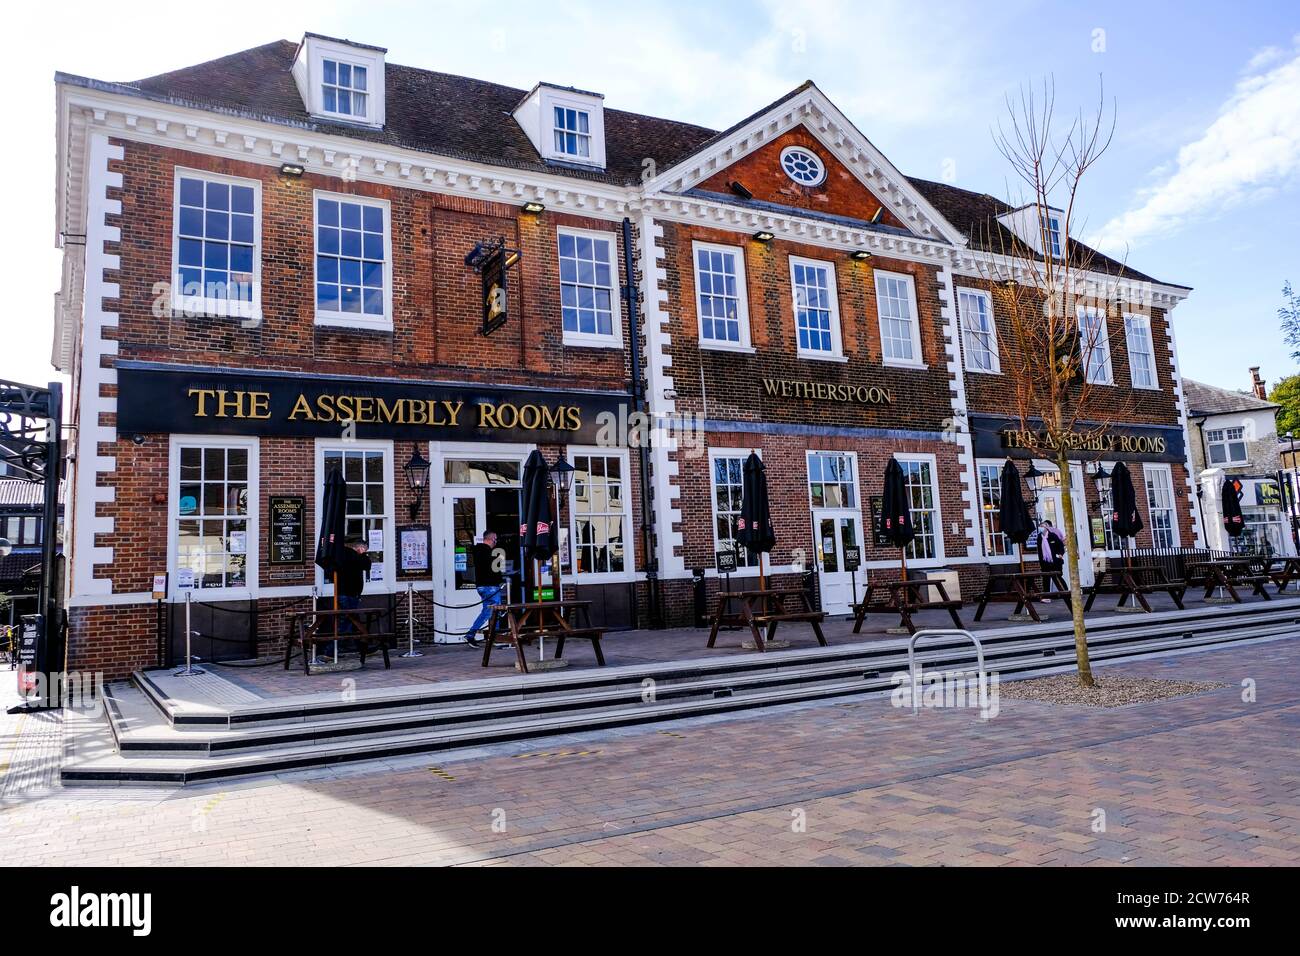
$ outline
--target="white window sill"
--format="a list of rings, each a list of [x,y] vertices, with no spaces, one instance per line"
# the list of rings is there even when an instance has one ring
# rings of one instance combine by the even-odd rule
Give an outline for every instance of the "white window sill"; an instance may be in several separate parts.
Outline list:
[[[186,591],[193,594],[192,602],[196,603],[207,601],[246,601],[256,599],[256,595],[248,588],[197,588],[187,589],[174,586],[168,602],[184,604]]]
[[[260,322],[263,316],[259,301],[247,306],[231,307],[230,303],[224,303],[218,300],[181,299],[173,299],[172,308],[173,317],[190,318],[210,318]]]
[[[367,117],[361,117],[354,115],[330,113],[322,111],[311,114],[313,118],[373,129],[380,129],[382,125]]]
[[[560,153],[551,152],[545,155],[544,159],[549,162],[554,162],[594,169],[599,170],[603,170],[606,165],[602,162],[593,160],[591,157],[583,157]]]
[[[987,375],[1002,375],[1000,367],[988,369],[973,368],[968,366],[965,370],[972,373]]]
[[[841,354],[833,353],[821,353],[806,351],[799,351],[796,356],[800,359],[838,363],[846,363],[849,361],[847,357]]]
[[[623,349],[623,344],[621,340],[610,336],[588,336],[565,332],[562,338],[562,346],[567,347],[597,348],[610,349]]]
[[[393,332],[393,323],[391,317],[386,317],[370,320],[360,319],[353,315],[344,315],[325,313],[316,313],[315,318],[315,325],[320,326],[351,329],[361,331]]]
[[[929,367],[923,362],[886,359],[881,362],[886,367],[890,367],[914,370],[924,370]]]
[[[1151,391],[1160,391],[1161,389],[1159,385],[1140,385],[1135,383],[1131,386],[1135,389]]]
[[[727,344],[701,339],[700,344],[701,351],[702,350],[748,354],[755,354],[757,350],[752,345],[738,344]]]

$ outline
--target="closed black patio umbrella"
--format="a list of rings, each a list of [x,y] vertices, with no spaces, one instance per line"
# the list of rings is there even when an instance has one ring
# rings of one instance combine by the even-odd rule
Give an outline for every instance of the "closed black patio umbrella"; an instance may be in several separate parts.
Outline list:
[[[1129,469],[1123,462],[1118,462],[1113,468],[1111,476],[1111,488],[1112,504],[1111,517],[1112,531],[1120,537],[1125,556],[1126,564],[1130,560],[1126,544],[1128,539],[1136,536],[1144,525],[1138,511],[1135,489]]]
[[[906,547],[915,537],[915,530],[910,512],[910,501],[903,472],[897,460],[891,457],[885,469],[879,532],[882,537],[901,550],[901,565],[903,578],[906,579]]]
[[[1234,538],[1242,534],[1245,529],[1243,514],[1240,505],[1242,494],[1242,486],[1237,479],[1230,477],[1225,477],[1221,492],[1223,519],[1225,529],[1230,536]]]
[[[1023,573],[1024,565],[1023,547],[1035,528],[1024,497],[1020,473],[1012,461],[1007,458],[1001,473],[1000,483],[999,530],[1010,541],[1016,545],[1020,556],[1020,566]]]
[[[751,557],[755,555],[759,557],[759,585],[761,591],[764,587],[764,572],[762,555],[771,551],[775,543],[775,535],[771,520],[765,465],[755,452],[751,452],[743,467],[741,512],[737,522],[736,541],[747,549]]]
[[[539,563],[555,554],[559,545],[555,532],[549,484],[549,465],[538,449],[533,449],[525,463],[522,480],[522,516],[520,529],[521,545],[524,562],[533,561],[533,584],[540,592]]]
[[[333,609],[338,612],[338,569],[342,560],[342,553],[346,545],[346,510],[347,486],[340,468],[333,468],[327,475],[323,487],[317,549],[314,561],[326,575],[331,577],[333,585]],[[334,627],[337,635],[338,622],[336,617]]]

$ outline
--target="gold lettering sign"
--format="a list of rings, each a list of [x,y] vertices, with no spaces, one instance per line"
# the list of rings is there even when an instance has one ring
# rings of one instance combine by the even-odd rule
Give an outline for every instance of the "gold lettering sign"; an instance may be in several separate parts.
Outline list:
[[[1071,432],[1061,437],[1059,442],[1069,451],[1082,451],[1102,454],[1109,453],[1163,455],[1167,450],[1167,442],[1164,436],[1102,431],[1098,432]],[[1047,433],[1021,429],[1006,429],[1001,432],[1003,447],[1009,449],[1023,449],[1056,448],[1058,444]]]
[[[765,394],[770,397],[808,399],[824,402],[871,404],[893,404],[892,390],[883,386],[874,386],[765,378],[762,382]]]

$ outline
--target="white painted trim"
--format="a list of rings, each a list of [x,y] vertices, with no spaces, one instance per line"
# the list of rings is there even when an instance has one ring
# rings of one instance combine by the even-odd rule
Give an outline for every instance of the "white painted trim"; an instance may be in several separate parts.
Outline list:
[[[1109,339],[1109,318],[1107,310],[1081,305],[1077,309],[1082,368],[1085,380],[1092,385],[1115,386],[1113,357]],[[1105,380],[1093,381],[1089,378],[1091,365],[1090,354],[1093,348],[1104,350],[1106,375]],[[1093,318],[1100,318],[1099,333],[1095,338],[1084,330],[1084,315]]]
[[[827,360],[836,360],[844,358],[842,343],[841,323],[835,264],[833,261],[816,259],[793,255],[788,255],[788,267],[790,280],[794,341],[797,357]],[[799,344],[798,306],[797,302],[795,272],[796,266],[825,270],[827,277],[827,290],[830,301],[830,325],[831,351],[805,349]]]
[[[945,564],[945,529],[943,523],[941,489],[938,472],[937,457],[934,453],[904,453],[896,452],[892,456],[900,462],[926,462],[930,463],[931,487],[934,504],[934,517],[935,557],[924,559],[908,559],[908,567],[933,567]]]
[[[717,485],[714,464],[718,458],[739,458],[743,464],[752,450],[762,458],[762,450],[756,447],[752,449],[717,446],[711,446],[707,449],[710,495],[711,536],[714,554],[722,550],[720,541],[717,536],[718,513],[717,508]],[[738,564],[737,571],[733,573],[733,577],[752,572],[756,576],[760,570],[758,564],[742,566]]]
[[[306,36],[303,41],[304,48],[299,55],[299,63],[305,58],[304,90],[300,85],[308,111],[312,114],[326,119],[382,129],[385,118],[386,93],[385,86],[385,53],[379,50],[315,36]],[[326,111],[323,102],[324,69],[322,62],[326,59],[367,68],[367,110],[365,116]]]
[[[229,176],[177,165],[173,169],[172,242],[171,259],[171,304],[173,311],[188,316],[198,315],[256,320],[262,319],[261,282],[263,246],[262,241],[262,184],[260,180]],[[248,303],[209,299],[204,295],[200,297],[187,297],[179,278],[179,230],[181,187],[181,178],[187,178],[252,188],[254,197],[253,220],[253,279],[252,300]]]
[[[955,291],[960,339],[960,352],[963,358],[963,367],[966,371],[982,374],[1001,374],[1000,361],[1000,350],[992,294],[984,289],[967,286],[957,286]],[[990,352],[991,368],[983,369],[973,367],[968,360],[967,338],[968,330],[965,313],[961,306],[961,299],[963,295],[981,298],[984,302],[989,322]]]
[[[380,450],[384,452],[385,512],[383,523],[384,541],[383,582],[365,582],[365,593],[384,594],[400,591],[403,585],[396,580],[396,552],[400,544],[396,539],[395,474],[395,442],[384,439],[332,439],[316,438],[314,444],[313,513],[316,517],[317,526],[312,529],[312,542],[318,538],[324,477],[324,458],[326,451]],[[326,581],[320,566],[314,566],[314,579],[319,593],[324,596],[333,594],[333,584]]]
[[[1132,387],[1136,389],[1160,391],[1158,367],[1156,363],[1153,326],[1150,315],[1146,314],[1124,311],[1121,316],[1124,325],[1125,343],[1129,358],[1130,380]],[[1130,320],[1135,320],[1143,324],[1146,329],[1148,347],[1147,356],[1152,379],[1152,383],[1148,385],[1139,384],[1136,379],[1133,361],[1134,348],[1129,326]]]
[[[692,245],[692,271],[694,283],[693,287],[697,336],[701,348],[724,351],[753,352],[750,327],[747,293],[745,250],[743,246],[729,245],[693,240]],[[715,252],[734,257],[736,272],[737,317],[739,329],[739,341],[735,343],[705,337],[703,333],[703,319],[700,307],[700,278],[699,255],[700,251]]]
[[[914,278],[910,274],[878,269],[873,269],[873,286],[877,310],[877,321],[882,350],[881,357],[884,366],[914,369],[922,369],[926,367],[921,341],[920,331],[921,317],[919,311]],[[883,326],[884,318],[880,313],[879,305],[881,296],[880,282],[883,277],[904,281],[908,291],[909,308],[911,313],[910,328],[913,359],[909,360],[887,357],[884,353],[884,343],[885,335]]]
[[[178,588],[178,524],[180,520],[177,507],[180,482],[180,450],[185,447],[220,448],[241,448],[248,450],[248,510],[245,516],[246,536],[245,587],[193,588],[192,592],[210,601],[247,600],[255,598],[259,590],[260,524],[260,440],[255,437],[216,435],[173,434],[169,436],[168,487],[167,500],[167,569],[169,576],[168,600],[183,600],[185,589]],[[187,516],[187,520],[203,520],[200,501],[193,516]]]
[[[984,549],[978,480],[967,410],[968,406],[961,353],[961,343],[952,270],[945,266],[936,274],[944,343],[945,365],[949,376],[952,416],[945,434],[956,444],[967,536],[967,553],[974,555],[984,555]]]
[[[1176,406],[1183,435],[1185,455],[1184,464],[1186,477],[1184,494],[1179,496],[1179,501],[1185,501],[1190,517],[1194,547],[1205,547],[1206,537],[1197,493],[1196,477],[1192,464],[1192,448],[1187,413],[1187,405],[1179,363],[1173,324],[1167,311],[1164,315],[1169,361],[1172,373]]]
[[[610,258],[608,263],[610,270],[611,334],[573,332],[563,328],[562,301],[560,320],[562,335],[562,345],[568,346],[623,349],[623,311],[620,303],[618,262],[619,252],[619,238],[617,233],[612,231],[594,230],[563,226],[558,226],[556,230],[557,278],[561,288],[561,301],[563,280],[559,278],[560,247],[559,238],[563,235],[601,240],[609,242]]]
[[[361,330],[390,332],[394,329],[393,314],[393,269],[391,204],[388,200],[316,189],[313,193],[312,206],[312,283],[310,291],[315,325]],[[351,313],[339,311],[321,311],[318,307],[317,283],[319,279],[317,272],[318,257],[322,254],[319,247],[319,203],[321,199],[352,203],[365,207],[380,208],[383,217],[384,239],[384,314],[377,318],[369,318],[366,313]]]
[[[1171,509],[1173,517],[1172,527],[1173,537],[1172,547],[1181,547],[1181,533],[1179,528],[1178,511],[1178,492],[1172,476],[1172,469],[1168,463],[1142,462],[1143,480],[1143,488],[1147,499],[1148,517],[1150,523],[1150,492],[1147,480],[1147,476],[1152,473],[1160,473],[1166,475],[1167,487],[1171,497]],[[1154,526],[1151,522],[1151,531],[1154,544]]]
[[[605,572],[577,572],[576,567],[577,562],[576,509],[576,480],[570,488],[568,496],[566,525],[568,532],[571,568],[568,578],[578,585],[601,583],[618,583],[635,581],[637,576],[636,559],[637,536],[632,517],[632,493],[633,485],[629,449],[586,445],[567,445],[566,451],[567,458],[572,464],[577,455],[587,455],[595,457],[618,457],[621,462],[623,508],[624,570]]]

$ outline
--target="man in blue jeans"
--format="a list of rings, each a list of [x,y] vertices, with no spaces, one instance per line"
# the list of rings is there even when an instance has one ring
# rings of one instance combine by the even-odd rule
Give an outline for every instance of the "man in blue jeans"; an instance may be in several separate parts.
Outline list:
[[[464,636],[465,641],[473,648],[481,646],[475,634],[488,622],[493,607],[502,603],[504,578],[501,568],[504,556],[496,552],[497,534],[492,531],[486,531],[480,542],[474,545],[472,554],[475,576],[476,590],[482,601],[482,607],[476,619]]]

